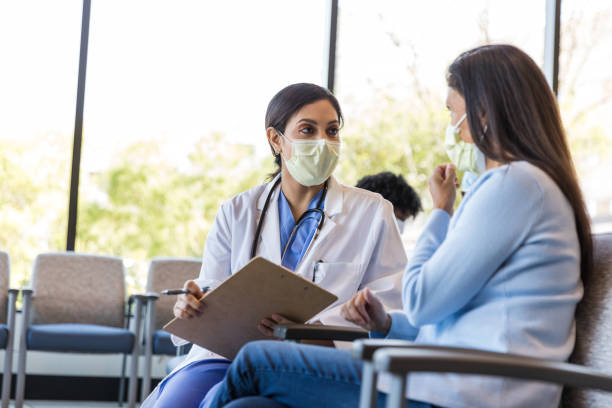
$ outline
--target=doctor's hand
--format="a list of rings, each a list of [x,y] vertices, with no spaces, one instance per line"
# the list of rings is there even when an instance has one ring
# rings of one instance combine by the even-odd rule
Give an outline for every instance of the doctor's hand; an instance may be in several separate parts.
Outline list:
[[[262,320],[257,326],[260,331],[265,335],[269,336],[273,336],[274,331],[274,327],[279,324],[296,324],[292,321],[279,314],[274,314],[267,318],[262,319]]]
[[[391,318],[386,312],[382,303],[367,287],[354,295],[352,299],[346,302],[341,309],[341,315],[348,321],[356,324],[366,330],[384,333],[388,333],[391,323]]]
[[[454,164],[445,164],[437,166],[429,179],[429,188],[434,204],[434,208],[438,208],[446,211],[449,215],[453,216],[453,210],[458,183]]]
[[[174,316],[180,319],[189,319],[201,315],[204,308],[204,304],[198,300],[206,293],[202,291],[195,281],[191,280],[185,282],[184,289],[189,290],[188,294],[179,295],[173,309]]]

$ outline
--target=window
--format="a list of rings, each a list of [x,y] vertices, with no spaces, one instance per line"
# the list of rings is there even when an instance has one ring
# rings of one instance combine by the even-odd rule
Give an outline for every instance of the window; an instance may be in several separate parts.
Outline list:
[[[445,108],[447,67],[460,53],[476,46],[491,43],[510,43],[524,49],[541,67],[543,63],[545,12],[545,1],[492,2],[486,1],[461,2],[446,0],[433,2],[412,1],[396,2],[345,1],[340,3],[338,28],[337,93],[343,105],[347,120],[343,136],[346,143],[345,155],[340,173],[344,182],[353,183],[362,176],[385,170],[404,174],[408,182],[420,193],[425,208],[431,208],[430,196],[427,190],[427,180],[435,165],[448,161],[442,141],[449,118]],[[416,227],[407,232],[414,241],[420,231],[418,218]]]
[[[155,256],[201,256],[206,235],[221,202],[235,194],[261,183],[272,169],[272,160],[265,136],[264,119],[267,103],[276,92],[293,82],[322,82],[327,32],[326,1],[291,1],[155,2],[128,2],[116,1],[95,2],[92,7],[78,227],[76,250],[115,254],[125,258],[131,290],[142,289],[146,278],[146,261]]]
[[[68,201],[75,109],[82,5],[80,1],[50,2],[41,0],[24,2],[0,2],[0,52],[3,61],[0,65],[0,110],[3,114],[0,123],[0,177],[3,181],[0,196],[0,247],[11,255],[11,286],[20,287],[29,281],[33,259],[40,252],[65,249],[67,224]]]
[[[581,2],[574,0],[563,0],[561,14],[561,41],[558,98],[570,144],[590,215],[593,221],[593,232],[612,232],[612,184],[609,179],[612,171],[612,130],[610,126],[610,117],[612,117],[612,73],[609,68],[609,63],[612,59],[612,27],[609,23],[612,16],[612,7],[608,1]]]

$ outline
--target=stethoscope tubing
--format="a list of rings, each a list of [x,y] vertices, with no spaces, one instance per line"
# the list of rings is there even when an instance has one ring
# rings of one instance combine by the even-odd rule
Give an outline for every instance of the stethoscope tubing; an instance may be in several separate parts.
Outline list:
[[[307,251],[307,253],[314,240],[315,240],[324,224],[325,216],[324,212],[321,206],[326,197],[328,186],[328,180],[326,180],[324,184],[323,191],[316,208],[307,210],[300,216],[293,229],[282,253],[281,258],[283,257],[294,234],[300,224],[309,213],[318,212],[321,214],[321,218],[317,227],[315,234],[309,244]],[[255,258],[259,239],[263,225],[263,222],[266,215],[271,197],[281,181],[280,176],[275,182],[266,198],[260,219],[259,219],[251,249],[251,258]]]

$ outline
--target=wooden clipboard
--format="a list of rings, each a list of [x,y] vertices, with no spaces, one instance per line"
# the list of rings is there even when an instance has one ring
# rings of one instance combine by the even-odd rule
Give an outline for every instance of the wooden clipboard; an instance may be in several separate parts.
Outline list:
[[[276,312],[297,323],[304,323],[337,300],[337,296],[285,268],[260,257],[256,257],[241,269],[228,278],[219,286],[205,295],[201,300],[205,305],[202,315],[191,319],[181,319],[175,318],[165,325],[163,329],[182,338],[216,353],[229,359],[233,359],[243,345],[250,341],[266,339],[271,339],[263,334],[257,329],[258,322]]]

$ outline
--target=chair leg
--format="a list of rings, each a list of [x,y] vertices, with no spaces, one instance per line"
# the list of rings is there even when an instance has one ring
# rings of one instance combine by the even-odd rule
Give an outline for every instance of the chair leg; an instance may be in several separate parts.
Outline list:
[[[376,386],[377,384],[377,374],[374,368],[373,362],[369,361],[364,361],[363,365],[362,374],[362,380],[360,393],[360,397],[359,408],[376,408],[377,390]]]
[[[7,408],[9,403],[12,375],[12,355],[13,351],[12,348],[12,344],[7,344],[5,351],[5,361],[3,374],[2,387],[2,397],[1,408]]]
[[[23,408],[24,399],[26,372],[25,373],[26,365],[26,349],[20,349],[18,359],[18,367],[16,388],[15,401],[15,408]]]
[[[8,314],[7,312],[8,319],[7,324],[9,333],[8,334],[8,339],[5,351],[5,358],[2,385],[2,400],[1,404],[2,408],[8,408],[10,397],[12,374],[12,365],[14,349],[15,317],[15,304],[18,291],[13,289],[9,290],[8,309]]]
[[[27,345],[27,336],[30,323],[30,318],[32,303],[32,290],[24,289],[22,292],[23,307],[22,314],[22,323],[19,343],[18,366],[15,402],[15,408],[23,408],[25,391],[26,369]]]
[[[406,374],[392,374],[391,388],[390,392],[387,397],[387,401],[386,408],[404,408],[406,399],[405,395],[406,389]]]
[[[125,392],[126,372],[127,354],[124,353],[122,356],[122,362],[121,375],[119,385],[119,393],[118,406],[122,408],[125,397]]]
[[[141,401],[144,401],[150,391],[152,363],[152,347],[155,319],[155,299],[152,299],[147,302],[146,309],[146,318],[144,324],[144,339],[145,355],[143,375],[141,394]]]
[[[134,336],[134,344],[132,352],[132,357],[130,373],[130,377],[128,395],[128,408],[134,408],[136,403],[137,390],[138,386],[138,363],[140,355],[141,346],[141,333],[142,311],[143,299],[139,297],[136,297],[135,302]]]
[[[119,397],[118,406],[122,408],[125,397],[125,388],[126,372],[127,354],[124,353],[122,357],[122,365],[120,381],[119,386]],[[124,328],[128,330],[130,326],[130,322],[132,315],[132,308],[134,300],[134,296],[129,296],[127,304],[127,311],[125,317],[125,323]]]

